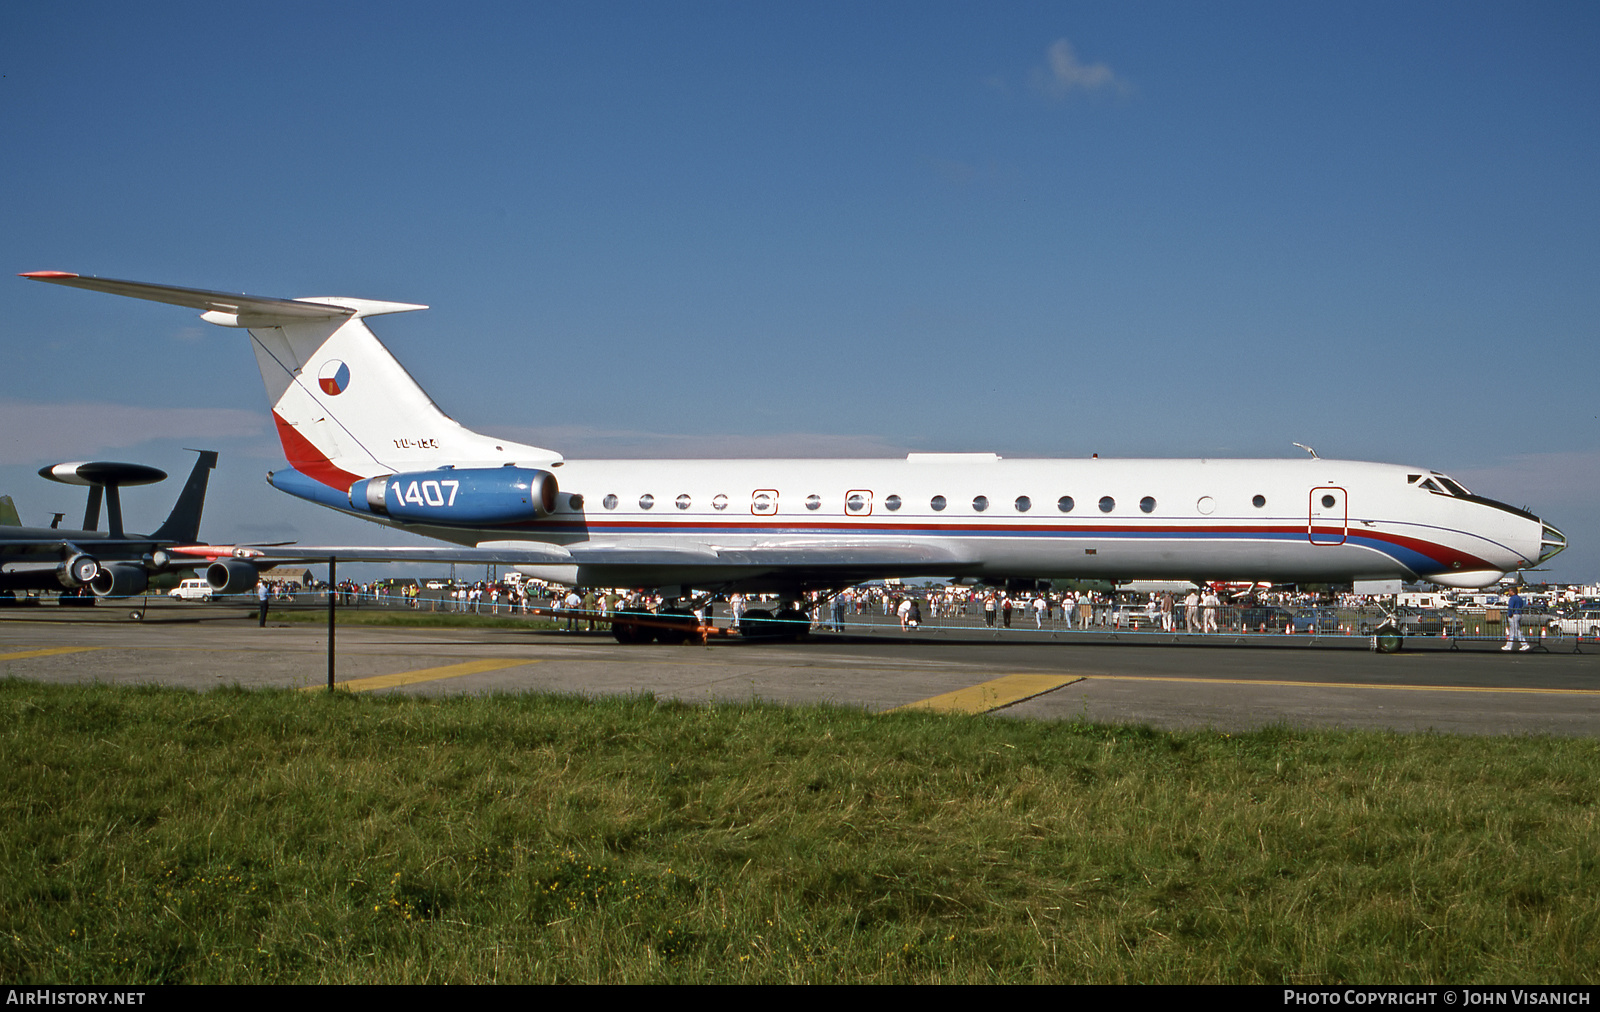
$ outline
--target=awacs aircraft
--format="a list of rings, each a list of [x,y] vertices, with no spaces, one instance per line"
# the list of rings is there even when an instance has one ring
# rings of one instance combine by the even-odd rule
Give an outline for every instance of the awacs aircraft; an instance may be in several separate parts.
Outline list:
[[[152,575],[193,569],[197,562],[174,552],[175,547],[192,545],[197,539],[210,471],[216,466],[217,454],[213,451],[198,451],[199,457],[167,520],[152,535],[127,534],[124,529],[119,488],[161,481],[168,476],[161,470],[143,465],[112,462],[73,462],[40,469],[41,477],[90,489],[82,529],[40,528],[0,525],[0,595],[10,597],[16,590],[74,590],[87,586],[99,597],[123,597],[144,592]],[[98,530],[102,498],[106,499],[108,531]]]
[[[673,597],[697,589],[799,592],[881,578],[936,574],[981,580],[1075,578],[1345,582],[1361,579],[1423,578],[1451,587],[1489,586],[1505,572],[1538,564],[1566,547],[1563,535],[1531,513],[1472,493],[1446,476],[1423,467],[1304,458],[1281,460],[1005,460],[994,454],[913,453],[903,460],[564,460],[559,453],[474,432],[446,416],[368,329],[366,318],[427,307],[347,298],[265,298],[42,271],[25,278],[199,309],[208,323],[248,330],[289,467],[268,476],[279,490],[364,519],[456,544],[457,548],[329,548],[271,552],[275,557],[500,563],[554,582],[592,586],[654,587]],[[240,590],[256,571],[238,558],[219,560],[208,574],[214,585]]]

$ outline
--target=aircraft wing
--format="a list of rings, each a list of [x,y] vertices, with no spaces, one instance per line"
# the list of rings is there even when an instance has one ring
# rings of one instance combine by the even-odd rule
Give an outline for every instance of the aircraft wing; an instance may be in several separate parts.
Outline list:
[[[615,578],[615,585],[730,582],[781,571],[801,579],[824,580],[830,578],[868,579],[880,576],[961,573],[971,562],[947,545],[932,541],[872,539],[856,541],[799,541],[742,547],[698,545],[660,547],[581,543],[563,546],[524,541],[486,542],[476,546],[369,547],[359,546],[191,546],[174,551],[214,558],[235,557],[260,565],[276,560],[314,563],[334,558],[340,561],[582,567],[584,582],[602,585]]]
[[[970,561],[947,544],[931,541],[871,539],[862,541],[795,542],[721,549],[717,553],[722,563],[769,568],[789,567],[858,569],[865,568],[892,570],[901,567],[943,566],[953,572]]]
[[[346,562],[398,563],[443,563],[521,565],[570,565],[575,560],[562,548],[534,543],[519,543],[516,548],[489,548],[462,546],[377,547],[369,546],[306,546],[302,547],[190,546],[172,551],[211,558],[240,558],[259,564],[281,561],[325,562],[331,558]]]

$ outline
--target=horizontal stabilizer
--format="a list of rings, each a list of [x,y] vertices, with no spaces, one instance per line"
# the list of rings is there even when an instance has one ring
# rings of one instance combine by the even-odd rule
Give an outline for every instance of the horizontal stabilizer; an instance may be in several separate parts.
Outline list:
[[[269,327],[304,321],[375,315],[425,309],[422,305],[350,299],[281,299],[87,276],[57,271],[38,271],[19,275],[24,278],[202,310],[207,322],[236,327]]]

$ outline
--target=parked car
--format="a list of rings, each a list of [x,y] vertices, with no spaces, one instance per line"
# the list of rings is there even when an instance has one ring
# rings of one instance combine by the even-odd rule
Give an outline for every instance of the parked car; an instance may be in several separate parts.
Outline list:
[[[1239,613],[1240,628],[1242,632],[1251,633],[1267,632],[1272,633],[1281,633],[1294,625],[1294,613],[1282,607],[1266,605],[1257,605],[1242,609]]]
[[[1453,613],[1435,609],[1417,609],[1414,613],[1400,615],[1402,630],[1408,635],[1437,636],[1458,635],[1461,631],[1459,622]]]
[[[1296,633],[1314,632],[1320,634],[1336,634],[1340,632],[1338,611],[1333,607],[1316,606],[1301,609],[1294,614],[1293,620]]]
[[[169,592],[168,597],[181,601],[188,600],[210,601],[213,597],[213,590],[208,581],[202,578],[183,579],[177,586]]]
[[[1551,616],[1546,623],[1547,630],[1556,633],[1600,638],[1600,608],[1584,608],[1563,615]]]

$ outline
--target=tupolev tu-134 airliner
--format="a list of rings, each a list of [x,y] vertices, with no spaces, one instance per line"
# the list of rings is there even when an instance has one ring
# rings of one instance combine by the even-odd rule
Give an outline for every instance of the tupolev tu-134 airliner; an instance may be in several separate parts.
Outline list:
[[[267,550],[275,558],[499,563],[559,584],[652,588],[677,597],[695,589],[800,592],[880,578],[935,575],[990,581],[1039,578],[1266,580],[1297,583],[1419,578],[1456,588],[1489,586],[1508,572],[1538,565],[1566,547],[1563,534],[1530,512],[1476,494],[1427,467],[1319,459],[1003,459],[994,454],[910,453],[905,459],[565,460],[559,453],[474,432],[446,416],[368,328],[367,317],[424,309],[421,305],[342,298],[267,298],[42,271],[22,277],[202,310],[203,321],[249,332],[288,467],[268,474],[274,488],[342,512],[453,544],[449,547],[381,548],[335,547]],[[241,548],[207,574],[221,590],[239,590],[255,582],[250,552]]]

